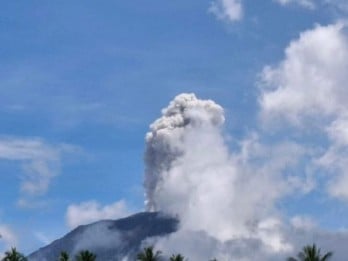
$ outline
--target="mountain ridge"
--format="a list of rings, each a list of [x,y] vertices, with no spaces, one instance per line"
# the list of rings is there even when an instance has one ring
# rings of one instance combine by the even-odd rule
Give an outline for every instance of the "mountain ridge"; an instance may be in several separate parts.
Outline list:
[[[142,243],[146,239],[159,236],[163,237],[177,231],[179,223],[178,219],[159,212],[140,212],[125,218],[114,220],[102,220],[86,225],[80,225],[62,237],[43,247],[32,253],[28,256],[28,261],[50,261],[57,260],[62,251],[66,251],[72,257],[82,250],[88,250],[97,254],[97,260],[121,260],[125,258],[134,259],[137,253],[141,251]]]

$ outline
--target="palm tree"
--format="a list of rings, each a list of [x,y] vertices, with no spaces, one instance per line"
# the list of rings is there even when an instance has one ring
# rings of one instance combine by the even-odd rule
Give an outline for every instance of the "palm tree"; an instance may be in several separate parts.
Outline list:
[[[63,250],[60,254],[58,261],[69,261],[70,260],[69,257],[68,253],[64,251]]]
[[[142,252],[137,255],[137,260],[142,261],[160,261],[161,251],[157,251],[154,253],[153,245],[149,247],[145,247]]]
[[[96,259],[96,255],[93,253],[87,250],[86,250],[79,252],[76,256],[76,258],[75,256],[76,261],[95,261]]]
[[[320,252],[321,250],[322,249],[318,248],[317,247],[314,243],[312,246],[310,245],[303,247],[302,251],[298,253],[297,258],[295,258],[291,257],[286,260],[289,261],[325,261],[329,260],[332,256],[333,254],[332,252],[328,252],[324,255],[322,256]]]
[[[27,260],[24,255],[17,251],[16,248],[11,248],[11,250],[10,251],[6,251],[5,254],[4,259],[3,257],[2,261],[27,261]]]
[[[174,255],[174,254],[170,257],[170,261],[184,261],[185,260],[184,256],[180,255],[182,254],[178,254]]]

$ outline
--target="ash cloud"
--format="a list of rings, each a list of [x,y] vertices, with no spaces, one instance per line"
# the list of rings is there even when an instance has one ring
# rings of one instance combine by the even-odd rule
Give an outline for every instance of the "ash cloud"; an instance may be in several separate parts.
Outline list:
[[[223,133],[224,111],[221,106],[210,100],[200,100],[193,94],[179,94],[162,112],[162,116],[151,125],[146,137],[146,143],[145,162],[146,166],[145,177],[146,208],[150,211],[160,211],[180,217],[180,228],[178,232],[165,239],[158,239],[157,244],[161,249],[176,252],[181,250],[174,247],[179,245],[192,260],[199,260],[204,257],[195,250],[199,246],[218,258],[231,257],[246,247],[247,243],[251,248],[253,244],[260,245],[259,250],[265,253],[285,253],[292,250],[292,246],[286,239],[282,229],[282,223],[274,206],[276,201],[299,187],[293,181],[300,177],[285,175],[286,171],[297,165],[300,158],[307,152],[300,145],[288,142],[271,146],[264,146],[259,140],[257,134],[252,134],[240,143],[238,151],[230,151]],[[192,246],[192,239],[201,237],[201,245]],[[229,245],[239,242],[231,249],[236,249],[233,254],[227,251]]]
[[[146,135],[146,143],[145,162],[146,166],[145,173],[145,188],[146,206],[147,210],[154,211],[158,210],[158,194],[165,174],[173,167],[173,163],[186,152],[185,143],[187,140],[188,133],[192,133],[200,129],[219,129],[224,121],[224,116],[222,107],[210,100],[205,101],[197,99],[194,94],[180,94],[170,103],[168,107],[162,110],[162,116],[150,125],[150,130]]]

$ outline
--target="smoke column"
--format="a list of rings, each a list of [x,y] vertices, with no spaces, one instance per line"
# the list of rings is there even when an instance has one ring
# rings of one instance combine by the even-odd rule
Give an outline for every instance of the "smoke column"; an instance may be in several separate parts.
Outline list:
[[[155,211],[160,210],[156,199],[165,175],[172,167],[174,162],[184,154],[186,149],[184,143],[188,133],[198,129],[207,128],[219,128],[224,122],[224,113],[223,108],[210,100],[198,100],[194,94],[182,94],[175,97],[168,107],[162,110],[162,116],[150,125],[150,131],[146,134],[145,171],[145,186],[146,208],[150,211]]]

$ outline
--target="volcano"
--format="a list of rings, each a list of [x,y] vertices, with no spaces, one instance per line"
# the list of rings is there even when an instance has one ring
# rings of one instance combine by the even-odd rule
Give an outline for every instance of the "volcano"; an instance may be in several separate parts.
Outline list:
[[[91,224],[79,226],[61,238],[54,241],[50,244],[34,252],[28,256],[28,261],[48,261],[57,260],[62,251],[68,252],[71,257],[75,255],[80,251],[84,250],[88,250],[96,254],[98,260],[135,260],[135,256],[141,251],[144,241],[155,237],[164,237],[178,230],[179,220],[159,212],[143,212],[128,217],[116,220],[102,220]]]

